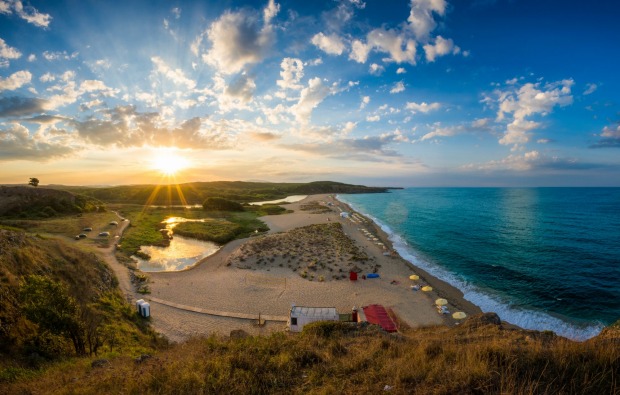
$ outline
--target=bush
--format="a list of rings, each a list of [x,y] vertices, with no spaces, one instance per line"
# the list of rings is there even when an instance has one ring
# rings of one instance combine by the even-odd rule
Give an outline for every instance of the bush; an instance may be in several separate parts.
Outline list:
[[[219,197],[211,197],[206,199],[203,203],[203,208],[208,211],[244,211],[243,206],[239,203],[234,201]]]

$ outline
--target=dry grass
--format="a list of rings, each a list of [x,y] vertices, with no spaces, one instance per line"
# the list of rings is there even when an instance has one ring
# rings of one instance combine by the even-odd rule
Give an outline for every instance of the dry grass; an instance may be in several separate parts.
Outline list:
[[[373,326],[361,329],[338,323],[317,323],[310,326],[300,335],[277,333],[269,337],[216,338],[195,339],[162,352],[140,363],[126,357],[118,357],[102,368],[93,368],[85,360],[77,360],[69,366],[49,370],[35,379],[14,383],[5,389],[12,392],[196,394],[194,393],[380,393],[389,385],[390,393],[433,394],[467,394],[490,393],[521,394],[614,394],[620,391],[618,380],[620,351],[617,347],[606,347],[597,341],[578,343],[546,334],[505,329],[491,325],[476,327],[465,325],[456,328],[436,327],[409,331],[402,335],[387,335]]]

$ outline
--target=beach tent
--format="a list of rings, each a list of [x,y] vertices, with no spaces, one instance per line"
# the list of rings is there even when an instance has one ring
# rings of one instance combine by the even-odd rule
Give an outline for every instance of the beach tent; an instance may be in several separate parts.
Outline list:
[[[358,277],[356,272],[354,271],[350,271],[349,278],[350,276],[350,281],[357,281],[357,277]]]
[[[373,304],[375,305],[371,305],[363,307],[363,311],[367,321],[370,323],[379,325],[387,332],[396,332],[397,330],[396,325],[382,305]]]
[[[301,332],[304,326],[310,323],[320,321],[339,321],[339,315],[335,307],[311,307],[297,306],[293,305],[289,313],[288,327],[291,332]]]

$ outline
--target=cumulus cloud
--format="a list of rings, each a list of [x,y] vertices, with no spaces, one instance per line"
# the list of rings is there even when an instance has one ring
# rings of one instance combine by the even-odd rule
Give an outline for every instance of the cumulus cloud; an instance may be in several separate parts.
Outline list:
[[[398,81],[400,82],[395,83],[390,92],[392,94],[403,92],[405,89],[405,87],[403,81]]]
[[[409,27],[417,40],[423,42],[427,41],[431,32],[435,29],[436,25],[433,14],[443,16],[447,5],[445,0],[411,0],[410,10],[410,14],[407,20],[409,23]]]
[[[165,61],[159,57],[155,56],[150,58],[154,66],[154,71],[161,74],[174,83],[178,85],[183,85],[190,89],[194,89],[196,86],[196,82],[192,80],[185,76],[184,72],[180,69],[174,69],[167,65]]]
[[[599,141],[589,147],[592,148],[620,148],[620,124],[610,126],[605,126],[602,131],[598,136],[600,137]]]
[[[77,51],[70,54],[66,51],[44,51],[43,54],[43,58],[49,61],[66,60],[76,59],[79,54]]]
[[[277,80],[277,85],[283,89],[289,89],[298,90],[304,88],[299,83],[304,74],[303,67],[304,69],[303,63],[300,59],[294,58],[284,58],[281,63],[282,70],[280,72],[281,80]]]
[[[0,91],[9,90],[15,90],[30,82],[32,78],[32,74],[29,71],[24,70],[18,71],[12,74],[6,78],[0,78]]]
[[[477,119],[469,123],[464,123],[456,125],[442,126],[439,122],[432,125],[432,130],[421,137],[418,141],[422,141],[436,139],[440,137],[450,137],[464,133],[487,132],[492,130],[490,126],[493,121],[489,118],[484,118],[480,119]]]
[[[53,18],[48,14],[42,13],[33,7],[28,5],[24,6],[21,0],[0,0],[0,13],[10,15],[15,14],[29,23],[38,27],[47,28]]]
[[[323,84],[320,78],[316,77],[308,81],[308,86],[301,91],[300,97],[298,103],[291,107],[290,111],[295,116],[296,120],[303,125],[307,125],[309,123],[312,112],[330,93],[330,87]]]
[[[372,48],[368,45],[357,39],[352,41],[351,47],[351,51],[349,55],[349,59],[353,60],[359,63],[366,63],[369,53]]]
[[[364,109],[370,102],[370,96],[363,96],[362,99],[360,106],[360,109]]]
[[[385,70],[385,68],[379,64],[373,63],[369,66],[369,70],[370,74],[377,75],[381,75]]]
[[[433,111],[439,110],[441,108],[441,104],[437,102],[429,103],[431,104],[424,102],[419,103],[411,102],[407,102],[405,108],[406,109],[414,113],[420,112],[421,113],[427,113]]]
[[[383,28],[377,28],[367,34],[367,44],[358,43],[356,48],[352,48],[352,54],[351,58],[361,63],[365,62],[370,50],[374,50],[381,53],[388,53],[390,56],[387,60],[399,63],[407,62],[411,64],[415,64],[416,44],[414,40],[408,38],[401,32],[394,30],[387,30]]]
[[[335,55],[341,55],[345,49],[345,45],[342,40],[339,36],[335,34],[326,35],[321,32],[312,37],[311,42],[320,49],[328,54]]]
[[[374,115],[372,116],[367,116],[366,119],[367,122],[377,122],[381,119],[379,115]]]
[[[46,107],[46,101],[41,99],[20,97],[15,96],[13,97],[0,97],[0,118],[13,117],[18,117],[27,115],[38,114],[44,112]]]
[[[59,132],[53,133],[38,133],[31,135],[28,129],[22,125],[17,123],[13,123],[6,126],[0,125],[0,161],[19,160],[46,161],[44,160],[66,156],[74,152],[75,149],[68,134]]]
[[[499,107],[496,120],[499,122],[508,121],[505,132],[499,143],[505,145],[513,145],[513,150],[530,141],[532,131],[542,126],[539,122],[527,118],[536,115],[544,116],[550,113],[554,107],[558,106],[562,107],[572,104],[573,100],[571,88],[574,84],[572,78],[560,81],[545,84],[539,83],[526,83],[521,86],[515,85],[508,85],[505,90],[495,90],[496,101],[489,96],[482,100],[488,103],[495,103]]]
[[[202,57],[205,62],[218,68],[219,72],[226,74],[236,73],[242,70],[245,66],[260,62],[267,54],[275,42],[275,36],[271,22],[280,7],[271,0],[264,11],[262,26],[256,14],[246,10],[235,12],[228,11],[213,23],[207,32],[208,37],[212,44],[211,49]]]
[[[402,74],[406,73],[406,69],[402,67],[401,67],[397,69],[396,73],[398,74]]]
[[[445,39],[441,36],[437,36],[435,39],[435,45],[427,44],[423,46],[426,56],[427,62],[434,62],[437,57],[442,56],[449,54],[456,54],[460,53],[460,48],[457,46],[455,46],[452,39]]]
[[[14,48],[10,46],[0,37],[0,67],[8,67],[9,63],[9,60],[17,59],[22,56],[21,52]]]

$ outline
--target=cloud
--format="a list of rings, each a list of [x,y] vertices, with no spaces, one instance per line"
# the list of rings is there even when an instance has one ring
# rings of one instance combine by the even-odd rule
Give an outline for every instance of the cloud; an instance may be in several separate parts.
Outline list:
[[[539,165],[547,159],[537,151],[530,151],[520,155],[516,155],[512,154],[500,160],[495,160],[479,164],[469,164],[462,167],[463,169],[470,170],[487,170],[485,171],[496,170],[527,171],[531,170]]]
[[[196,86],[196,82],[186,77],[181,69],[173,69],[165,63],[165,61],[159,57],[155,56],[150,58],[155,67],[154,71],[163,75],[167,78],[174,83],[178,85],[183,85],[190,89],[194,89]]]
[[[449,54],[456,54],[460,53],[460,48],[457,46],[455,46],[452,39],[445,39],[441,36],[437,36],[435,39],[435,45],[427,44],[423,46],[426,56],[427,62],[434,62],[437,57],[442,56]]]
[[[409,110],[414,113],[420,112],[423,113],[427,113],[433,111],[439,110],[441,108],[441,104],[437,102],[430,103],[430,104],[425,102],[419,103],[411,102],[407,102],[405,108],[405,109]]]
[[[402,81],[398,81],[400,82],[395,83],[390,92],[392,94],[403,92],[405,89],[404,83]]]
[[[574,84],[572,78],[542,85],[542,82],[534,83],[526,83],[519,87],[517,84],[507,86],[505,90],[498,89],[493,94],[498,97],[496,101],[488,96],[482,101],[499,105],[496,121],[501,122],[511,118],[512,120],[507,124],[505,133],[498,143],[505,145],[513,145],[513,150],[530,141],[531,131],[541,127],[541,123],[527,119],[534,115],[544,116],[550,113],[554,107],[558,106],[562,107],[572,104],[573,100],[571,93],[571,88]]]
[[[351,51],[349,55],[349,59],[355,61],[359,63],[364,63],[367,61],[368,55],[371,49],[371,46],[364,43],[360,40],[353,40],[351,47]]]
[[[620,123],[612,126],[605,126],[602,131],[599,135],[600,139],[599,141],[589,147],[590,148],[620,148]]]
[[[374,63],[369,66],[369,70],[370,74],[375,75],[381,75],[385,70],[385,68],[378,64]]]
[[[370,102],[370,96],[363,96],[362,99],[360,106],[360,109],[364,109]]]
[[[298,103],[291,107],[290,111],[295,117],[297,121],[304,125],[308,125],[313,109],[316,108],[330,93],[330,87],[323,85],[321,79],[316,77],[308,81],[308,86],[301,91],[300,97]]]
[[[0,77],[0,91],[9,90],[15,90],[30,82],[32,78],[32,74],[28,71],[22,70],[23,71],[18,71],[12,74],[8,77],[4,79]]]
[[[377,122],[381,119],[379,115],[375,115],[373,116],[367,116],[366,119],[367,122]]]
[[[411,64],[415,64],[416,44],[414,40],[408,39],[402,34],[394,30],[386,30],[382,28],[371,30],[371,32],[367,35],[367,45],[379,52],[388,53],[390,56],[389,60],[398,63],[407,62]]]
[[[47,28],[53,18],[48,14],[40,13],[38,10],[31,6],[24,6],[21,0],[0,0],[0,13],[8,15],[16,14],[17,16],[38,27]]]
[[[304,69],[303,63],[300,59],[294,58],[284,58],[281,63],[282,70],[280,72],[281,80],[277,80],[277,85],[283,89],[289,89],[298,90],[304,88],[299,83],[304,74],[303,67]]]
[[[335,55],[341,55],[345,49],[345,45],[340,37],[335,34],[326,35],[321,32],[312,37],[311,42],[313,44],[328,54]]]
[[[252,101],[256,86],[254,79],[243,73],[236,77],[227,85],[224,79],[218,76],[214,77],[215,82],[215,89],[222,92],[216,96],[219,103],[220,110],[227,112],[236,109],[242,109],[247,108],[247,104]]]
[[[21,160],[44,161],[49,159],[67,156],[77,150],[71,143],[71,137],[66,133],[56,131],[56,133],[38,133],[31,136],[27,128],[17,123],[12,123],[6,127],[0,126],[0,161]]]
[[[202,57],[205,62],[218,68],[219,72],[226,74],[236,73],[242,70],[245,66],[262,61],[275,42],[275,36],[271,23],[272,18],[277,14],[279,7],[271,0],[264,11],[262,28],[256,15],[245,10],[237,12],[226,12],[210,26],[207,35],[212,44],[211,49]]]
[[[406,69],[402,67],[401,67],[397,69],[396,73],[398,74],[402,74],[406,73]]]
[[[411,0],[410,14],[407,20],[409,23],[409,27],[418,41],[424,42],[428,39],[431,32],[435,29],[436,25],[433,14],[434,13],[440,16],[444,15],[446,8],[446,0]]]
[[[586,85],[586,89],[583,93],[583,95],[589,95],[595,92],[597,89],[598,88],[597,84],[593,83],[589,83]]]
[[[65,51],[53,51],[55,52],[48,51],[44,51],[42,55],[44,59],[48,61],[67,60],[75,59],[80,54],[77,51],[70,54]]]
[[[13,97],[0,97],[0,118],[11,117],[17,117],[35,114],[39,114],[45,111],[46,101],[41,99],[20,97],[15,96]]]
[[[249,132],[248,135],[251,139],[262,142],[267,142],[276,140],[281,138],[280,136],[274,133],[270,132]]]
[[[9,60],[16,59],[20,58],[22,56],[21,52],[14,48],[7,45],[5,41],[0,37],[0,67],[8,67],[9,64]]]
[[[469,123],[465,123],[457,125],[447,126],[443,126],[438,122],[433,125],[432,131],[427,133],[421,137],[419,141],[423,141],[433,139],[440,137],[450,137],[464,133],[487,132],[491,131],[490,124],[492,123],[492,119],[488,118],[480,118],[482,119],[477,119]]]

